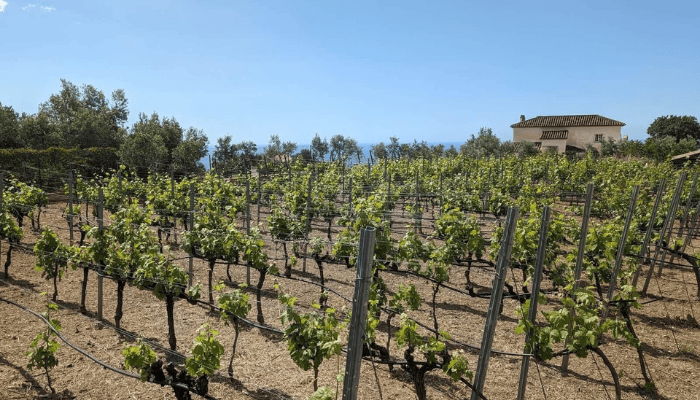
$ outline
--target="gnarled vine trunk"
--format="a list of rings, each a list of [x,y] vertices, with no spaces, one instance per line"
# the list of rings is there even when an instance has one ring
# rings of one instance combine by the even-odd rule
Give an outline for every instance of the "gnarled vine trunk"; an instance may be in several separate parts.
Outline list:
[[[288,253],[287,246],[285,241],[283,241],[282,244],[284,252],[285,271],[284,275],[288,278],[292,276],[292,267],[288,260]]]
[[[11,258],[12,254],[13,246],[12,242],[9,243],[9,248],[6,255],[6,261],[4,265],[4,275],[5,279],[9,279],[9,274],[8,270],[11,263]]]
[[[209,304],[214,304],[213,297],[213,288],[212,284],[213,278],[213,272],[215,265],[216,259],[209,259],[209,263],[208,282],[208,290]]]
[[[261,293],[264,282],[266,276],[267,268],[258,269],[259,274],[259,278],[258,283],[256,287],[256,294],[257,316],[257,320],[260,324],[264,324],[264,318],[262,310]]]
[[[86,313],[86,294],[89,268],[87,267],[83,267],[83,279],[82,284],[81,295],[80,312],[82,313]]]
[[[53,279],[54,292],[52,297],[52,301],[55,302],[57,301],[57,281],[59,272],[59,268],[58,264],[54,264]]]
[[[123,294],[126,281],[118,278],[117,283],[117,302],[115,314],[114,318],[115,320],[115,325],[117,329],[120,329],[120,322],[122,318],[123,314]]]
[[[600,348],[596,347],[597,348],[591,348],[591,351],[595,352],[602,360],[609,370],[612,376],[613,380],[615,386],[616,400],[621,400],[621,388],[618,375],[613,365],[607,357]]]
[[[228,368],[228,374],[233,380],[233,360],[235,356],[236,352],[236,347],[239,334],[239,328],[238,319],[239,318],[235,317],[233,319],[235,336],[232,350],[232,354]]]
[[[640,366],[641,371],[646,384],[653,383],[648,373],[645,358],[641,346],[641,340],[640,345],[636,348],[638,355]],[[625,319],[627,327],[631,334],[638,340],[639,339],[633,327],[630,316],[629,311],[629,304],[621,304],[620,310],[622,314]]]
[[[325,293],[325,284],[323,264],[319,257],[314,257],[315,260],[319,269],[319,273],[321,289],[321,295],[319,300],[319,304],[324,310],[327,302],[327,298],[324,293]]]
[[[171,295],[166,295],[166,306],[168,322],[168,330],[169,328],[168,336],[169,344],[171,350],[176,350],[176,339],[174,325],[174,297]]]

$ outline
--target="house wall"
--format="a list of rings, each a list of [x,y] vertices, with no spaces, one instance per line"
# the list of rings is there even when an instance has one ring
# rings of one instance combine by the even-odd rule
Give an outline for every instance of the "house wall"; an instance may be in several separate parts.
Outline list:
[[[513,142],[530,141],[534,142],[539,141],[543,141],[543,146],[552,146],[548,143],[556,142],[560,153],[565,151],[565,144],[563,150],[558,140],[539,140],[543,131],[556,130],[568,130],[568,137],[566,144],[572,145],[577,145],[584,148],[589,144],[600,150],[601,144],[595,142],[595,134],[602,134],[604,139],[611,138],[616,141],[621,141],[621,126],[586,126],[582,127],[539,127],[513,128]]]
[[[557,148],[557,152],[560,153],[564,153],[566,149],[567,140],[565,139],[550,139],[548,140],[541,140],[542,144],[541,150],[544,151],[548,150],[549,147],[553,147]]]

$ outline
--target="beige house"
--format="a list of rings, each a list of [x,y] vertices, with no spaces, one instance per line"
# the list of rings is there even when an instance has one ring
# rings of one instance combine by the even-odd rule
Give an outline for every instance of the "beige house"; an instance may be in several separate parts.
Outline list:
[[[520,122],[512,125],[513,131],[513,142],[517,147],[520,142],[527,141],[534,142],[536,146],[542,150],[555,149],[559,153],[563,153],[567,150],[584,151],[589,143],[600,151],[602,141],[610,138],[616,141],[621,141],[621,127],[625,125],[624,123],[598,115],[541,116],[526,120],[524,115],[520,115]]]

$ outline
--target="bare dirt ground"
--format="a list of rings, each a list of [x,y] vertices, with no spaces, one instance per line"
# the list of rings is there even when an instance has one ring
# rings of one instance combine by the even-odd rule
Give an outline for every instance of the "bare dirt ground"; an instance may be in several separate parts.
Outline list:
[[[601,346],[620,374],[624,399],[700,399],[700,327],[696,322],[700,305],[694,294],[697,288],[691,270],[666,268],[662,278],[652,280],[649,296],[640,301],[656,300],[631,313],[659,395],[645,394],[636,351],[627,344],[609,339]],[[76,398],[81,399],[174,399],[171,389],[137,381],[104,369],[63,344],[58,353],[59,365],[51,371],[52,383],[58,394],[50,395],[43,371],[28,371],[26,352],[32,339],[45,325],[32,315],[8,303],[0,303],[0,399]],[[220,331],[219,339],[226,349],[221,369],[210,378],[210,394],[220,399],[305,399],[312,394],[313,371],[301,371],[291,359],[281,336],[242,324],[234,366],[234,380],[228,378],[226,371],[234,336],[232,326],[223,326],[217,315],[180,299],[175,306],[175,326],[179,353],[188,355],[197,330],[205,321]],[[127,285],[120,332],[113,327],[117,283],[104,279],[104,323],[96,319],[97,301],[96,276],[90,271],[87,298],[88,315],[78,313],[82,271],[70,270],[58,286],[59,311],[55,315],[63,325],[62,334],[75,345],[117,368],[123,367],[122,349],[140,336],[167,350],[167,321],[164,303],[149,292]],[[600,358],[592,354],[582,360],[572,356],[568,374],[560,372],[561,358],[542,363],[531,363],[526,399],[598,399],[615,398],[611,375]],[[446,330],[457,341],[479,346],[489,299],[472,298],[442,288],[437,297],[437,312],[441,330]],[[38,293],[53,292],[52,284],[34,270],[35,256],[30,253],[17,251],[13,254],[9,280],[0,282],[0,298],[14,301],[37,312],[44,311],[45,299]],[[389,372],[386,365],[375,364],[376,374],[370,361],[362,361],[358,399],[413,399],[415,394],[409,375],[398,367]],[[484,393],[490,399],[512,399],[516,398],[521,357],[494,355],[490,360]],[[297,304],[306,307],[318,300],[320,288],[297,281],[267,277],[262,300],[265,323],[281,329],[279,318],[281,308],[272,285],[277,280],[285,291],[299,297]],[[515,333],[517,300],[506,299],[492,348],[507,352],[522,353],[524,337]],[[430,299],[433,285],[423,279],[384,271],[383,276],[391,293],[402,283],[415,283],[424,301],[420,310],[410,315],[416,320],[432,326]],[[471,392],[463,383],[454,383],[440,371],[433,371],[426,377],[429,399],[469,398]],[[354,270],[338,264],[327,264],[324,269],[328,287],[351,299],[353,291]],[[61,216],[62,204],[51,204],[42,216],[42,225],[50,225],[68,243],[67,223]],[[345,357],[326,360],[321,366],[319,385],[335,387],[337,372],[345,366]],[[490,290],[493,271],[474,270],[471,276],[477,290]],[[294,277],[317,281],[318,269],[310,258],[303,273],[301,260],[294,270]],[[208,268],[204,262],[195,259],[194,274],[206,290]],[[454,267],[449,285],[463,289],[466,283],[462,268]],[[233,265],[230,272],[234,282],[246,282],[246,266]],[[23,244],[33,245],[39,236],[25,223]],[[342,310],[352,305],[331,293],[328,304]],[[282,248],[268,240],[270,258],[283,258]],[[226,279],[226,265],[218,264],[214,272],[215,280]],[[378,326],[377,343],[386,344],[386,323]],[[470,367],[476,368],[478,352],[465,349]],[[398,239],[403,235],[405,221],[396,221],[393,236]],[[157,350],[159,357],[181,363],[185,361],[162,350]],[[315,220],[317,234],[325,237],[326,224]],[[404,350],[397,350],[392,342],[392,356],[402,358]],[[252,270],[251,284],[257,283],[257,272]],[[2,259],[4,263],[7,243],[2,244]],[[518,277],[511,273],[508,281],[517,283]],[[175,250],[174,257],[185,257],[183,252]],[[399,317],[391,321],[395,332]],[[187,269],[187,259],[177,261]],[[255,319],[254,306],[248,317]],[[333,227],[334,237],[340,228]]]

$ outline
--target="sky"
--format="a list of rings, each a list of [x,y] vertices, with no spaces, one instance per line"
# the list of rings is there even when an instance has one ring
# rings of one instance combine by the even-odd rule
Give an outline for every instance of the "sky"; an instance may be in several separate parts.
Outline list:
[[[129,102],[129,127],[142,113],[173,117],[184,127],[193,126],[204,131],[213,146],[218,138],[230,134],[234,141],[250,140],[263,145],[275,133],[283,140],[307,145],[316,133],[327,138],[337,134],[352,137],[360,143],[387,142],[392,135],[404,142],[463,142],[482,127],[489,127],[503,140],[512,140],[512,124],[519,122],[519,116],[597,114],[624,122],[621,134],[644,141],[647,127],[660,115],[700,115],[700,1],[491,1],[261,1],[96,1],[0,0],[0,102],[20,112],[36,113],[40,104],[59,91],[61,77],[79,86],[89,83],[108,95],[115,89],[123,89]]]

